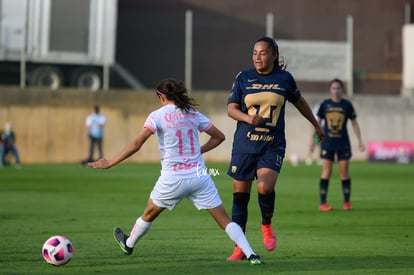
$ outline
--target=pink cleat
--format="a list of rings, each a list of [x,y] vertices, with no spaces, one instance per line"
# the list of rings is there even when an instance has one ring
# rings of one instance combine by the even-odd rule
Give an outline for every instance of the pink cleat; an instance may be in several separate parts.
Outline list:
[[[246,259],[246,257],[241,249],[237,246],[235,246],[234,250],[232,254],[232,255],[227,258],[227,261],[238,261]]]
[[[325,203],[321,204],[320,205],[319,210],[323,212],[327,212],[333,210],[333,209],[329,204]]]
[[[276,247],[276,243],[277,241],[273,230],[271,224],[265,225],[262,224],[261,229],[262,229],[263,241],[265,248],[268,251],[273,251]]]
[[[343,207],[344,210],[346,211],[350,211],[352,208],[352,206],[350,202],[344,202]]]

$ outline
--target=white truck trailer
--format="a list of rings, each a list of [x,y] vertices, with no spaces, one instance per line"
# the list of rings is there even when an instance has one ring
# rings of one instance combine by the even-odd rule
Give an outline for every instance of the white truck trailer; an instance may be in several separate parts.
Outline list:
[[[63,86],[69,86],[92,90],[100,89],[109,80],[109,69],[114,62],[117,8],[117,0],[0,0],[0,73],[0,78],[5,77],[14,71],[19,77],[21,86],[45,86],[51,89],[57,89]]]

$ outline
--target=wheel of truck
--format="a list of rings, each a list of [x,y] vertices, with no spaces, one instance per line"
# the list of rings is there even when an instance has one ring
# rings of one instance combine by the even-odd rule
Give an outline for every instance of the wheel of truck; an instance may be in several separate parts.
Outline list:
[[[74,86],[80,89],[83,89],[92,91],[96,91],[101,88],[102,84],[102,76],[100,71],[96,69],[87,69],[83,68],[75,71],[72,78],[72,86]]]
[[[50,66],[42,66],[34,69],[31,74],[29,83],[31,86],[46,87],[50,88],[52,90],[56,90],[62,86],[63,81],[63,77],[61,72],[58,67]]]

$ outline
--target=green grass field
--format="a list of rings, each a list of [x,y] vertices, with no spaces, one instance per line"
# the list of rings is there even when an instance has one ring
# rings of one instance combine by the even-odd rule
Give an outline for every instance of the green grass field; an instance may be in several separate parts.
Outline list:
[[[286,163],[278,181],[276,213],[273,222],[278,239],[278,248],[272,252],[265,251],[261,239],[257,192],[253,190],[251,198],[247,236],[254,249],[267,263],[262,266],[251,266],[246,262],[228,262],[224,259],[232,253],[233,245],[224,232],[217,227],[206,211],[198,211],[187,201],[183,201],[173,212],[165,211],[153,225],[150,231],[138,244],[132,256],[124,256],[112,238],[113,226],[120,226],[128,232],[143,209],[160,169],[159,164],[122,164],[109,170],[96,170],[76,165],[27,165],[20,169],[9,167],[0,170],[0,274],[248,274],[414,274],[414,165],[402,165],[354,162],[351,165],[353,210],[349,212],[342,211],[342,199],[340,183],[336,172],[332,177],[328,199],[335,211],[321,214],[318,210],[318,183],[320,167],[315,165],[292,167]],[[46,264],[41,255],[42,244],[51,235],[64,235],[70,239],[75,250],[72,262],[63,267],[54,267]],[[226,164],[209,163],[207,167],[218,169],[221,173],[214,178],[227,210],[231,210],[232,193],[230,180],[226,173]]]

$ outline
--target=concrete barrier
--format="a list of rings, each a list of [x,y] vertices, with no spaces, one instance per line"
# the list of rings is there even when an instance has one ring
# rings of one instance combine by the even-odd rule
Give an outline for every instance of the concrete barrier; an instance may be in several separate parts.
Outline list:
[[[108,159],[128,144],[139,132],[148,114],[159,107],[157,99],[153,91],[139,92],[121,90],[99,91],[94,93],[77,90],[69,90],[51,91],[39,89],[31,89],[21,90],[17,88],[9,88],[1,87],[0,92],[0,124],[1,128],[7,121],[11,122],[17,137],[17,145],[20,152],[22,163],[68,163],[77,162],[87,157],[88,149],[88,140],[86,136],[85,125],[86,116],[93,111],[93,107],[96,103],[101,106],[101,111],[107,118],[107,124],[105,128],[104,153]],[[414,110],[412,101],[400,97],[372,96],[353,96],[352,101],[356,109],[364,141],[373,140],[414,140]],[[226,135],[226,141],[216,149],[206,154],[205,158],[209,161],[229,161],[232,141],[236,123],[226,115],[227,92],[196,91],[191,94],[200,105],[199,110],[209,117],[217,127],[221,129]],[[287,157],[296,153],[303,160],[307,154],[311,132],[311,126],[299,113],[292,104],[287,103],[286,114]],[[128,160],[134,162],[159,161],[158,143],[154,135],[140,151]],[[302,93],[312,107],[329,94],[312,94]],[[367,159],[367,153],[357,153],[356,141],[353,130],[349,127],[353,147],[354,159]],[[201,142],[206,140],[207,136],[201,133],[200,138]]]

